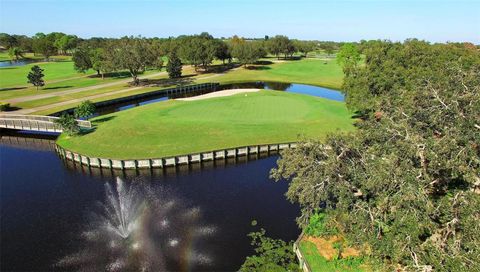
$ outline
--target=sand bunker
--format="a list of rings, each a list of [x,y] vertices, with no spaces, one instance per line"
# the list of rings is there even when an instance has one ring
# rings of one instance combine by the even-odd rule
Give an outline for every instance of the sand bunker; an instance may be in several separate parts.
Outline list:
[[[241,93],[257,92],[261,90],[262,89],[229,89],[231,90],[226,90],[209,93],[197,96],[185,98],[180,98],[175,100],[186,101],[192,101],[206,99],[210,98],[219,97],[229,96]]]

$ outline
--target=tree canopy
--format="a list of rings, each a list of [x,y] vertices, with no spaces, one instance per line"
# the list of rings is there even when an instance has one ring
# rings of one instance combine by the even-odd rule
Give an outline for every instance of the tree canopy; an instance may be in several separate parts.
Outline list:
[[[28,79],[27,83],[30,83],[35,86],[38,91],[38,87],[44,86],[45,84],[44,80],[43,79],[44,76],[43,71],[45,71],[38,66],[39,65],[34,65],[33,67],[32,65],[31,71],[28,73],[27,78]]]
[[[357,132],[349,135],[331,135],[325,142],[305,141],[297,149],[285,151],[272,175],[277,179],[291,178],[287,198],[302,205],[302,214],[298,221],[303,227],[312,214],[320,210],[327,210],[331,223],[336,225],[348,239],[360,247],[369,248],[364,251],[380,264],[378,270],[392,271],[398,269],[410,271],[473,271],[480,266],[480,223],[480,144],[480,57],[478,52],[462,46],[434,45],[412,40],[402,44],[378,41],[371,44],[364,51],[366,59],[365,65],[356,66],[345,78],[345,90],[348,106],[354,111],[360,109],[364,110],[363,120],[359,121]]]

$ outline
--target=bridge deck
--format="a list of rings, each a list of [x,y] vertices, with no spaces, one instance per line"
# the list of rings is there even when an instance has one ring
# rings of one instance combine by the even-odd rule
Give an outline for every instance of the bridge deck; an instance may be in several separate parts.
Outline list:
[[[0,128],[19,130],[23,130],[43,132],[55,132],[59,133],[63,132],[62,127],[54,122],[60,118],[58,117],[47,116],[31,115],[5,114],[0,114]],[[86,128],[91,128],[91,122],[82,120],[77,120],[77,124],[81,127]]]

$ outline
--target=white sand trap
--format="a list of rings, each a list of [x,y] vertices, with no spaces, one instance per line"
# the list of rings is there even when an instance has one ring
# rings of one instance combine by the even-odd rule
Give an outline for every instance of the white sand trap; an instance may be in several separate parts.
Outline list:
[[[226,90],[209,93],[197,96],[185,98],[180,98],[175,100],[186,101],[192,101],[205,99],[217,97],[222,97],[229,96],[242,93],[257,92],[261,90],[262,89],[229,89],[231,90]]]

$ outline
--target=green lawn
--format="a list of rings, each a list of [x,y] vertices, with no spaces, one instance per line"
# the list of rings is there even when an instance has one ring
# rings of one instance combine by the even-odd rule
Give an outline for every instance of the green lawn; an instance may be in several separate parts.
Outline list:
[[[81,136],[69,137],[63,134],[57,142],[64,148],[89,156],[117,159],[133,159],[162,157],[248,145],[296,141],[301,136],[321,139],[328,133],[353,130],[353,120],[343,103],[310,96],[274,91],[260,91],[260,92],[194,101],[181,101],[173,100],[148,105],[96,118],[93,123],[98,126],[94,132]]]
[[[300,241],[300,250],[303,254],[312,271],[313,272],[322,272],[326,271],[339,272],[360,272],[367,271],[364,266],[361,258],[354,258],[335,260],[328,260],[319,254],[317,249],[314,243],[307,241]]]
[[[51,81],[63,79],[67,78],[78,77],[84,76],[85,75],[74,70],[73,66],[73,62],[69,60],[60,60],[62,61],[41,62],[28,64],[23,66],[4,67],[0,68],[0,89],[15,87],[26,86],[28,85],[27,80],[27,75],[33,65],[37,65],[44,69],[45,81]]]

